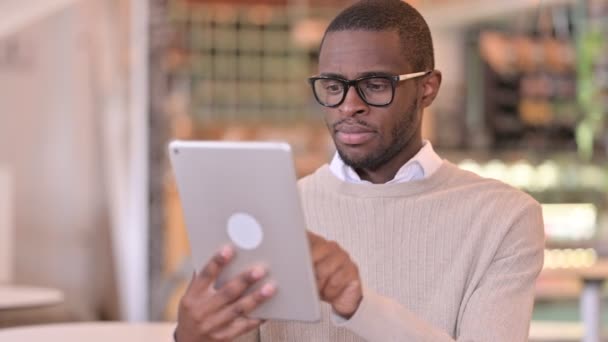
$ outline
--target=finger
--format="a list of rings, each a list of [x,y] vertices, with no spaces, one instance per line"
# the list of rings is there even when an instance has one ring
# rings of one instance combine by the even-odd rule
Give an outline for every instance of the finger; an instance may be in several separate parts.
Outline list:
[[[230,246],[224,246],[222,250],[215,254],[211,259],[193,279],[188,290],[195,294],[199,294],[206,291],[215,281],[221,272],[234,256],[234,249]]]
[[[242,273],[225,284],[219,289],[216,292],[211,298],[208,303],[208,305],[210,312],[219,311],[225,306],[235,301],[241,297],[249,287],[266,275],[266,271],[262,266],[257,266],[247,271]]]
[[[316,234],[308,230],[307,231],[307,236],[309,240],[311,247],[315,245],[324,241],[325,241],[325,239],[319,235]]]
[[[276,286],[273,284],[265,284],[261,289],[257,290],[250,294],[243,297],[232,304],[224,308],[217,314],[207,318],[210,324],[215,327],[223,327],[230,324],[235,320],[239,318],[245,317],[260,305],[265,302],[275,294],[276,290]]]
[[[197,273],[195,272],[193,272],[189,283],[188,284],[187,289],[186,287],[186,292],[190,291],[190,290],[192,287],[194,283],[195,277],[196,279]]]
[[[329,242],[324,239],[323,243],[318,243],[311,248],[311,255],[313,264],[316,264],[322,261],[330,255],[334,251],[337,244]]]
[[[315,277],[316,275],[318,289],[321,291],[325,286],[330,277],[339,270],[346,265],[349,260],[346,253],[334,252],[329,255],[315,265]]]
[[[341,294],[351,281],[356,280],[356,272],[353,271],[351,267],[346,266],[341,268],[335,273],[330,276],[325,285],[320,291],[322,299],[330,302],[336,298]]]
[[[259,320],[255,319],[250,319],[242,317],[239,317],[223,328],[210,334],[211,337],[216,340],[231,340],[237,337],[247,333],[259,327],[263,323]]]
[[[178,315],[186,315],[186,311],[191,313],[195,311],[197,307],[198,301],[197,295],[192,292],[194,292],[193,288],[195,285],[196,276],[196,272],[193,272],[191,279],[186,290],[184,294],[181,298],[179,304],[179,308]]]

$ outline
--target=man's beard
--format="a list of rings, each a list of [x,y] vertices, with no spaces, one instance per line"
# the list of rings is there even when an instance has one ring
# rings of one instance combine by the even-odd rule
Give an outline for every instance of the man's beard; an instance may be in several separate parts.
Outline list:
[[[361,159],[357,160],[349,158],[336,144],[337,152],[344,163],[355,170],[360,169],[375,171],[390,161],[406,147],[414,135],[416,131],[413,126],[416,122],[418,106],[416,101],[411,105],[391,132],[391,140],[388,146],[382,147]],[[357,121],[359,123],[365,125],[365,123]]]

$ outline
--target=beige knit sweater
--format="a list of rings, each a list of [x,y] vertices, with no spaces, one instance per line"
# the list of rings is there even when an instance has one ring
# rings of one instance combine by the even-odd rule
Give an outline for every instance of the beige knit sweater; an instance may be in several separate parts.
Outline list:
[[[303,207],[309,228],[337,242],[348,251],[359,267],[364,287],[364,297],[355,315],[345,323],[331,314],[329,306],[323,305],[323,321],[318,324],[286,322],[269,322],[260,328],[258,339],[263,341],[455,341],[514,342],[527,340],[534,295],[534,282],[542,267],[544,242],[542,217],[539,204],[529,196],[498,181],[481,178],[446,161],[439,170],[425,180],[389,185],[372,185],[345,183],[336,178],[325,165],[300,182]]]

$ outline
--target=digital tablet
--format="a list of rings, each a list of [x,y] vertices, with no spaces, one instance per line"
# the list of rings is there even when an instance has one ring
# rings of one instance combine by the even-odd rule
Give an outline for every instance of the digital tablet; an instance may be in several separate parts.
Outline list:
[[[274,282],[278,289],[274,296],[255,310],[250,316],[256,318],[315,322],[320,319],[319,300],[306,232],[306,228],[298,191],[291,149],[287,143],[204,141],[174,141],[169,144],[169,152],[183,211],[189,239],[194,267],[199,271],[223,245],[232,244],[236,249],[236,256],[222,273],[216,284],[216,288],[254,265],[265,265],[269,275],[258,283]]]

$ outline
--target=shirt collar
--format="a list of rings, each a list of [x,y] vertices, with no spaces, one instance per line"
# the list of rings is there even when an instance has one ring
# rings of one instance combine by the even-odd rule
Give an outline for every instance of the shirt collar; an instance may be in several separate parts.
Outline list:
[[[400,168],[394,178],[385,184],[401,183],[419,180],[429,177],[438,170],[443,161],[434,150],[430,141],[424,140],[422,148],[405,164]],[[350,183],[370,184],[372,183],[361,179],[354,169],[345,164],[336,152],[329,166],[332,173],[341,180]]]

